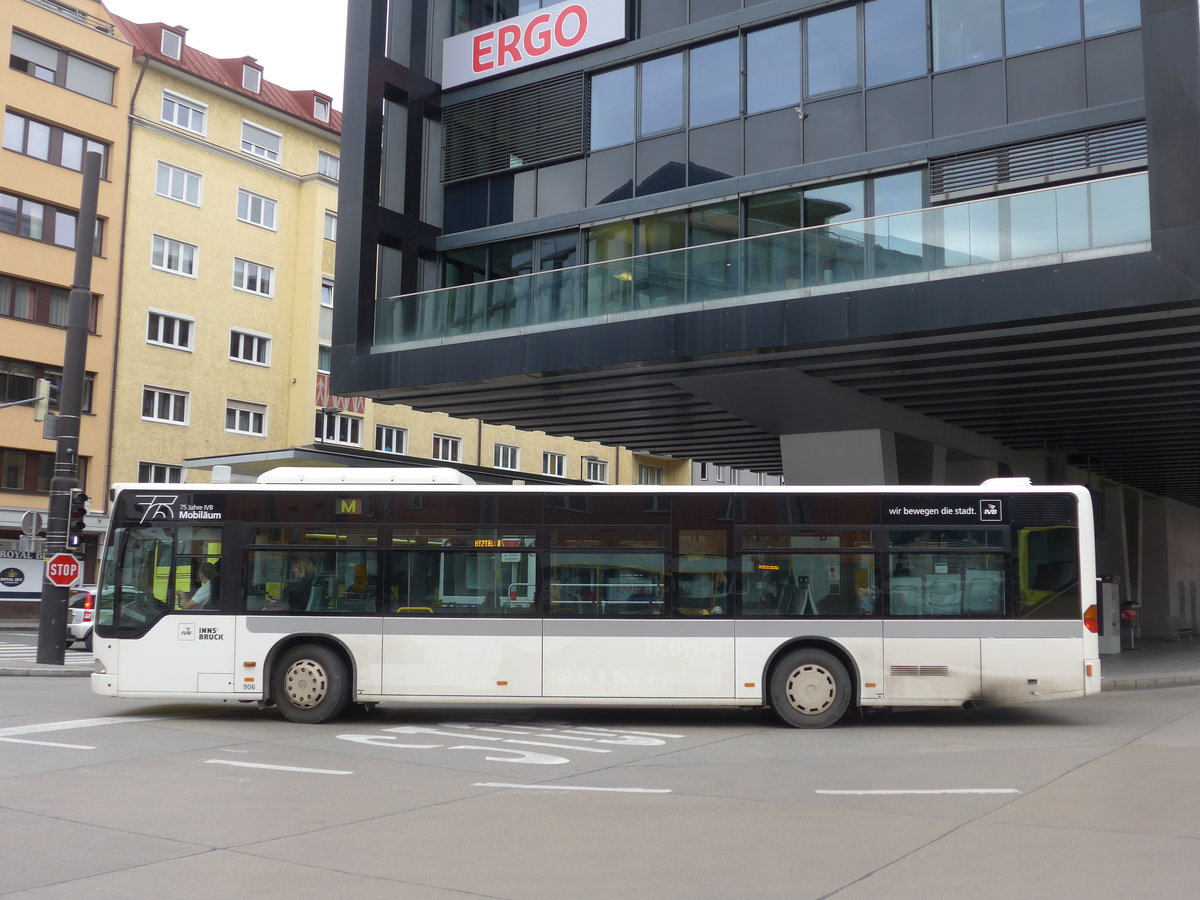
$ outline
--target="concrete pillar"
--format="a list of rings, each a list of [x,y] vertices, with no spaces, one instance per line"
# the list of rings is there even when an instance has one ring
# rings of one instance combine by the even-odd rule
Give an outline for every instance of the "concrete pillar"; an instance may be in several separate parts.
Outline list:
[[[780,436],[785,482],[791,485],[836,485],[899,484],[895,436],[892,432],[878,429],[859,430],[788,434]]]

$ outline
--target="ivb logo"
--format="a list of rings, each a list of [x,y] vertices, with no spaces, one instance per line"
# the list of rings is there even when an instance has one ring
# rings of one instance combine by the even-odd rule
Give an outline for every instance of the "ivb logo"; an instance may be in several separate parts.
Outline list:
[[[979,501],[979,516],[981,521],[988,522],[1003,522],[1003,508],[1002,501],[997,499],[983,499]]]

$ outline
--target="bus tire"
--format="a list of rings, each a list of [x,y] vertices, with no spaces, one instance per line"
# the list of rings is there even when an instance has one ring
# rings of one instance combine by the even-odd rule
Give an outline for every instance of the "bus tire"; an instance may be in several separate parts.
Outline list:
[[[851,680],[844,665],[833,655],[826,651],[817,649],[800,649],[787,654],[773,668],[770,684],[770,704],[775,712],[785,723],[794,727],[813,728],[827,727],[839,721],[848,709],[851,697]]]
[[[303,644],[288,648],[280,657],[272,674],[272,698],[283,716],[290,721],[307,724],[317,724],[334,718],[343,712],[350,699],[351,686],[349,670],[342,656],[328,647],[317,644]]]

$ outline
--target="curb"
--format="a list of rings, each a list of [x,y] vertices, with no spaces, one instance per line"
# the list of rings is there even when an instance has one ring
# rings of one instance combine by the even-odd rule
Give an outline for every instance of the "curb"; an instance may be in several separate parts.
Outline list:
[[[23,667],[0,667],[0,676],[29,676],[52,677],[87,677],[93,673],[88,669],[72,668],[47,665],[43,666],[35,665]]]

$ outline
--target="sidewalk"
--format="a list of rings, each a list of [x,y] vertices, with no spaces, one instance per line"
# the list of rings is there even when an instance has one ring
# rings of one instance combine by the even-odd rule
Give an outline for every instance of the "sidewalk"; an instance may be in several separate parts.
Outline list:
[[[1137,648],[1124,650],[1119,654],[1101,656],[1102,690],[1130,690],[1200,684],[1200,640],[1178,641],[1149,640],[1138,643]],[[85,677],[91,673],[89,668],[17,662],[7,665],[0,659],[0,675],[23,675]],[[6,632],[36,633],[37,622],[0,620],[0,641]]]

